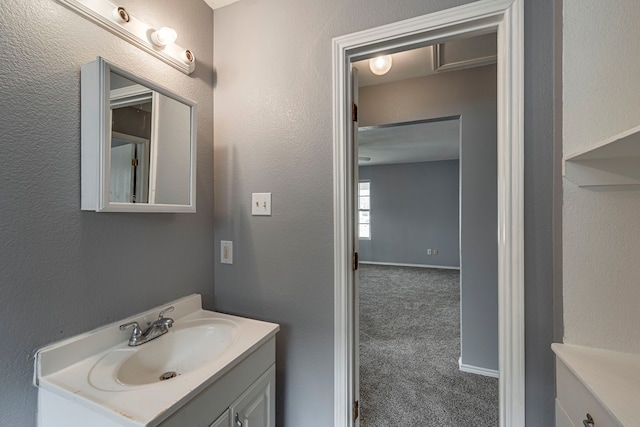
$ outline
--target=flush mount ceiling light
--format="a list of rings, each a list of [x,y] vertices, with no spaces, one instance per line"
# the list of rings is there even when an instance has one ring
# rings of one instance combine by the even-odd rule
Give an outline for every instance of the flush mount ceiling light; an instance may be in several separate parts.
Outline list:
[[[164,47],[172,44],[176,41],[177,37],[177,33],[174,29],[167,27],[163,27],[158,30],[151,33],[150,38],[153,44],[159,47]]]
[[[175,44],[177,37],[176,31],[168,27],[163,27],[158,30],[132,15],[123,7],[115,5],[108,0],[56,0],[72,10],[107,29],[124,40],[134,45],[186,74],[191,74],[195,69],[195,57],[192,51],[179,46]]]
[[[387,73],[391,68],[392,64],[392,60],[391,55],[385,55],[374,58],[370,59],[369,63],[370,71],[376,75],[383,75]]]

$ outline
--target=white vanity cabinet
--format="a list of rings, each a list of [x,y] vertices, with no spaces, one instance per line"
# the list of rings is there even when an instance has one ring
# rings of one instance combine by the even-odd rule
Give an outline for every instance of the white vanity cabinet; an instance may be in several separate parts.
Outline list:
[[[275,427],[275,336],[280,327],[276,324],[203,310],[200,295],[193,295],[167,304],[174,308],[171,314],[174,321],[171,330],[150,342],[134,347],[127,346],[130,331],[120,331],[119,325],[134,322],[141,324],[159,317],[159,312],[166,312],[166,305],[40,349],[36,354],[34,383],[38,388],[38,427],[45,427],[262,427]],[[167,379],[166,373],[174,374]]]
[[[229,427],[231,424],[231,419],[229,411],[227,410],[215,421],[213,423],[210,427]]]
[[[275,366],[272,366],[268,371],[236,400],[210,427],[275,427]]]
[[[161,423],[158,427],[242,427],[235,419],[236,413],[243,427],[275,427],[275,339],[272,338],[237,366],[198,395],[194,397],[167,419]]]
[[[556,355],[556,378],[557,384],[556,427],[640,427],[640,418],[637,414],[637,408],[640,401],[640,355],[566,344],[553,344],[552,347]]]
[[[266,373],[230,407],[229,412],[232,418],[233,423],[231,427],[249,426],[254,427],[275,427],[275,366],[274,366]]]

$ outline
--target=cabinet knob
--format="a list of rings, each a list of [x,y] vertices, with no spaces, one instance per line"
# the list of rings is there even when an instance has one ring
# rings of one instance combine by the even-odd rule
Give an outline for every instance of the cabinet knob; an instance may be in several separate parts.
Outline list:
[[[591,415],[587,413],[586,415],[586,419],[583,421],[584,427],[594,427],[595,425],[595,423]]]
[[[239,418],[239,414],[237,412],[235,415],[235,423],[236,427],[243,427],[243,423],[241,422]]]

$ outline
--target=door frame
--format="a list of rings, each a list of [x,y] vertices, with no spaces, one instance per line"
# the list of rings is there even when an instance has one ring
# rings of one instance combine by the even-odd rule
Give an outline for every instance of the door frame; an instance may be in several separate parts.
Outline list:
[[[352,425],[352,405],[354,397],[354,358],[352,349],[356,338],[354,328],[354,294],[352,272],[353,247],[350,220],[349,201],[353,194],[353,185],[349,166],[354,158],[349,134],[351,119],[351,107],[349,103],[350,62],[370,57],[376,53],[391,53],[438,42],[447,39],[465,37],[496,31],[498,40],[498,137],[497,146],[498,168],[498,258],[499,415],[501,427],[520,427],[525,425],[524,270],[524,124],[523,120],[524,102],[524,22],[523,18],[524,0],[481,0],[469,4],[343,36],[333,39],[332,47],[333,73],[334,262],[334,426],[347,427]]]

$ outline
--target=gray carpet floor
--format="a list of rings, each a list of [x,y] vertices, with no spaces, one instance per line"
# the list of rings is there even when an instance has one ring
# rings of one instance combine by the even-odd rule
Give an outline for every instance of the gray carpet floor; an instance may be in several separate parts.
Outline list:
[[[459,271],[453,270],[367,265],[360,264],[360,417],[362,427],[410,426],[469,427],[498,426],[498,379],[462,372],[457,367],[460,352]]]

